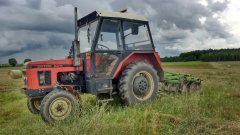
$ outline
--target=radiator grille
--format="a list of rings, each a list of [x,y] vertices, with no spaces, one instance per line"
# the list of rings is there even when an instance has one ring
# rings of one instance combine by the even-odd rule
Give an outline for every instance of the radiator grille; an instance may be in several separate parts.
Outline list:
[[[22,71],[23,74],[22,78],[25,86],[27,86],[27,82],[26,71]]]
[[[42,86],[51,85],[51,71],[38,71],[38,73],[39,85]]]

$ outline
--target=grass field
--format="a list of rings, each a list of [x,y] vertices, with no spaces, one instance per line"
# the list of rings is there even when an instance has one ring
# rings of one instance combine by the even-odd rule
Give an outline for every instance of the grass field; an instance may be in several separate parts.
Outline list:
[[[164,70],[182,73],[190,73],[203,79],[203,86],[202,91],[186,96],[177,94],[165,95],[160,96],[158,99],[150,103],[125,107],[117,101],[112,103],[100,105],[96,105],[94,96],[88,95],[83,95],[83,107],[82,112],[66,121],[51,125],[44,123],[39,115],[30,114],[26,106],[26,99],[24,95],[20,93],[19,89],[22,84],[21,80],[12,80],[7,77],[7,71],[14,68],[0,68],[0,135],[21,134],[21,135],[34,134],[41,135],[45,134],[54,135],[69,134],[73,135],[82,134],[163,134],[221,134],[240,134],[240,62],[220,62],[216,63],[196,62],[179,62],[174,63],[163,63]]]

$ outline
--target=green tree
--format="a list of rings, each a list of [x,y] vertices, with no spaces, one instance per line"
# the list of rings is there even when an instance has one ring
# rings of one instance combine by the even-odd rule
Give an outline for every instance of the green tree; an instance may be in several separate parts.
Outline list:
[[[24,63],[31,61],[33,60],[29,59],[26,59],[25,58]]]
[[[15,58],[11,58],[8,60],[9,64],[10,65],[14,67],[17,65],[17,60]]]

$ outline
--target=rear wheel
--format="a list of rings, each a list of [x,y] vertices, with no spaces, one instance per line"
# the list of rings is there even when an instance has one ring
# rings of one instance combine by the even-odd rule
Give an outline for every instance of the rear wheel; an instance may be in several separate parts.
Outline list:
[[[42,101],[40,109],[40,113],[43,119],[44,120],[50,123],[57,121],[63,120],[67,118],[75,113],[77,109],[77,102],[74,96],[70,93],[66,91],[60,90],[54,90],[44,97],[43,101]]]
[[[133,63],[128,65],[126,69],[124,70],[120,79],[119,86],[119,90],[121,98],[124,102],[124,103],[129,104],[141,103],[146,102],[152,100],[156,98],[158,94],[158,78],[156,70],[153,68],[151,64],[144,62],[136,62],[138,63]]]
[[[28,98],[27,102],[27,106],[30,112],[34,114],[39,114],[40,112],[40,107],[42,99],[36,98],[38,99],[34,98]]]

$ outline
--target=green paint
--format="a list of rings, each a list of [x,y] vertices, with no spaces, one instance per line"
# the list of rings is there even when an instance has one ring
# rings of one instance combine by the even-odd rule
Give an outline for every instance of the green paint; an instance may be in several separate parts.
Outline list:
[[[186,73],[186,75],[182,74],[167,72],[165,70],[164,75],[164,82],[168,83],[179,84],[184,84],[191,83],[195,82],[201,84],[201,80],[202,81],[200,78],[192,77],[191,75],[187,75]]]

